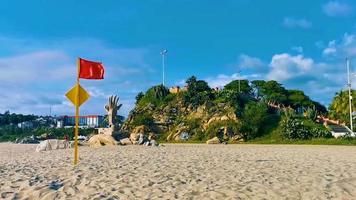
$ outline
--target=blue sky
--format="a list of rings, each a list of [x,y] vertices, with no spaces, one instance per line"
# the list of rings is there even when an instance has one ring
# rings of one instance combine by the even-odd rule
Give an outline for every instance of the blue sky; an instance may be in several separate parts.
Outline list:
[[[205,80],[212,86],[222,86],[232,80],[241,78],[270,80],[274,79],[284,84],[288,89],[302,89],[312,98],[328,106],[335,92],[346,87],[345,56],[351,57],[352,64],[356,63],[356,2],[349,0],[340,1],[316,0],[312,1],[302,0],[295,1],[209,0],[202,1],[174,0],[141,0],[71,1],[67,0],[57,1],[31,1],[3,0],[0,9],[0,112],[6,111],[47,115],[51,106],[53,115],[73,114],[73,108],[63,95],[74,84],[76,69],[75,63],[78,56],[88,59],[102,61],[106,68],[106,78],[101,81],[82,81],[82,85],[91,93],[91,99],[81,107],[82,114],[103,114],[108,95],[117,94],[124,105],[119,114],[126,115],[133,106],[135,94],[161,82],[161,58],[159,53],[161,49],[168,48],[166,78],[167,86],[182,85],[185,79],[192,75]],[[241,70],[241,76],[236,73]]]

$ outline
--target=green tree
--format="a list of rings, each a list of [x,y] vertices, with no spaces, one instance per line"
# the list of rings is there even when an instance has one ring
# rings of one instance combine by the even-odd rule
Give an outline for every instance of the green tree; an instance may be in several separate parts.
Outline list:
[[[318,111],[316,110],[315,106],[311,107],[307,107],[309,108],[305,109],[304,114],[306,118],[311,120],[312,121],[316,121],[318,115]]]
[[[254,95],[254,96],[257,100],[261,100],[263,96],[263,87],[266,82],[267,81],[261,80],[253,80],[255,81],[251,81],[252,91],[252,92]]]
[[[193,77],[188,78],[186,82],[188,88],[188,92],[192,94],[196,94],[202,92],[210,92],[211,90],[211,89],[205,81],[201,80],[197,80],[195,76],[191,76]]]
[[[191,104],[194,108],[205,103],[206,102],[214,98],[213,97],[213,96],[211,88],[208,86],[207,82],[206,82],[202,80],[197,80],[195,76],[191,76],[193,77],[188,78],[186,82],[187,84],[188,89],[186,93],[185,93],[183,97],[185,104]]]
[[[262,127],[265,120],[267,116],[267,106],[265,103],[261,102],[256,102],[250,101],[252,102],[247,103],[243,111],[242,116],[242,123],[241,132],[247,141],[248,140],[253,139],[259,136],[260,128]]]
[[[139,92],[136,96],[135,99],[136,99],[136,103],[137,105],[139,101],[144,97],[144,93],[143,92]]]
[[[346,91],[341,91],[335,94],[334,98],[333,98],[332,102],[329,107],[329,117],[334,119],[338,119],[343,121],[347,123],[349,123],[349,95],[348,91],[344,90]],[[355,111],[356,109],[356,101],[353,101],[352,102],[352,110]],[[354,100],[356,99],[356,94],[355,90],[352,90],[352,96]]]
[[[157,99],[162,99],[168,95],[169,93],[168,87],[167,89],[164,85],[160,84],[161,85],[155,86],[152,88],[153,90],[154,97]]]
[[[325,106],[319,103],[320,102],[312,101],[314,106],[315,106],[315,108],[319,115],[320,114],[326,114],[328,112]]]
[[[257,99],[264,99],[268,101],[274,101],[278,103],[284,104],[286,103],[288,98],[287,96],[288,94],[286,89],[281,84],[276,81],[272,80],[271,81],[255,80],[256,81],[252,81],[252,87],[254,91],[255,95]]]
[[[154,124],[154,120],[152,116],[147,113],[145,113],[135,116],[132,122],[133,127],[134,126],[137,126],[144,125],[148,127],[152,127]]]
[[[305,95],[303,91],[297,90],[287,90],[288,94],[288,105],[290,105],[294,108],[303,107],[309,107],[313,106],[313,103],[308,96]]]
[[[146,93],[142,96],[140,94],[136,96],[136,100],[138,99],[140,100],[135,102],[139,105],[137,106],[144,106],[151,103],[152,104],[157,105],[155,106],[162,104],[164,99],[168,94],[169,96],[169,92],[168,88],[167,88],[161,84],[152,87],[148,89]]]
[[[249,86],[249,81],[247,80],[236,80],[232,81],[226,85],[224,87],[225,90],[228,90],[239,91],[239,84],[240,86],[240,92],[244,94],[249,95],[252,93],[252,89],[250,85]]]

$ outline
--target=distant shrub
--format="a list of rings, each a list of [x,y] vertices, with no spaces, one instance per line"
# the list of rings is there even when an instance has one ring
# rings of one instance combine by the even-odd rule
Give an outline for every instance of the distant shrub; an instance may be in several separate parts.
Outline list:
[[[164,103],[164,100],[167,95],[169,95],[169,91],[168,88],[167,88],[161,84],[161,85],[154,86],[147,90],[147,91],[142,97],[142,94],[141,94],[136,97],[138,105],[142,107],[150,103],[154,104],[154,105],[158,106]]]
[[[266,119],[267,115],[267,106],[265,103],[259,102],[250,102],[248,103],[247,103],[243,111],[241,116],[242,120],[242,124],[241,131],[243,133],[243,137],[247,140],[253,139],[257,137],[261,131],[261,127],[263,127],[263,124]]]
[[[330,132],[324,127],[320,126],[322,125],[317,124],[310,120],[304,120],[300,118],[288,118],[284,117],[281,122],[282,134],[282,135],[284,139],[295,140],[308,140],[314,138],[331,138],[332,136]]]
[[[312,134],[314,138],[333,138],[333,137],[330,131],[315,127],[311,129]]]
[[[154,122],[153,118],[148,114],[139,114],[141,115],[136,115],[133,120],[132,123],[133,126],[139,126],[144,125],[148,127],[149,127],[153,126]]]
[[[174,100],[175,100],[175,99],[177,95],[172,93],[170,94],[167,95],[167,97],[166,95],[164,99],[165,103],[168,103]]]
[[[214,137],[218,137],[219,139],[224,140],[228,139],[224,134],[223,128],[225,127],[232,132],[236,134],[237,133],[239,133],[241,128],[241,124],[236,122],[232,120],[228,120],[224,121],[220,121],[214,122],[211,124],[209,126],[206,131],[206,139],[210,139]]]
[[[137,105],[139,101],[144,97],[144,93],[143,92],[139,92],[136,96],[135,99],[136,99],[136,103]]]
[[[304,140],[311,139],[313,135],[312,134],[305,125],[304,125],[302,120],[295,118],[293,118],[289,119],[285,118],[283,119],[282,120],[282,133],[284,138],[287,139],[293,140],[298,139]]]
[[[191,140],[196,141],[205,141],[207,138],[206,139],[207,135],[202,131],[197,129],[194,129],[192,134],[193,136]]]
[[[306,118],[311,120],[314,121],[317,119],[318,113],[315,107],[315,106],[311,107],[308,107],[304,112],[304,114]]]

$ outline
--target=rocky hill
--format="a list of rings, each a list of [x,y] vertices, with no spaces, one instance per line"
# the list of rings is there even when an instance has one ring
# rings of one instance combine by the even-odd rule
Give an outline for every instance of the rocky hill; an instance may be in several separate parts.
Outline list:
[[[301,107],[312,107],[317,108],[319,112],[324,112],[327,110],[322,105],[309,99],[302,91],[292,90],[287,90],[280,84],[275,81],[254,81],[250,82],[246,80],[237,81],[233,81],[220,90],[210,88],[205,81],[198,80],[193,76],[186,81],[187,85],[184,89],[174,88],[170,90],[162,85],[155,86],[151,88],[145,93],[139,93],[136,98],[136,105],[121,128],[121,132],[129,134],[133,132],[137,132],[137,127],[148,135],[149,134],[154,135],[161,140],[172,141],[188,140],[195,141],[204,141],[216,137],[223,141],[229,140],[238,141],[243,141],[260,136],[263,132],[263,128],[269,115],[275,115],[275,112],[264,102],[272,100],[275,102],[285,104],[297,109]]]

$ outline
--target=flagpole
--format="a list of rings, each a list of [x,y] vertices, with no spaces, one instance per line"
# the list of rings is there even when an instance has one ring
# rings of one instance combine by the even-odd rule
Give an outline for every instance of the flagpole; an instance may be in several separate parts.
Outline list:
[[[76,87],[77,85],[76,91],[76,95],[75,112],[75,132],[74,149],[74,165],[77,165],[78,161],[78,135],[79,129],[78,131],[79,121],[79,83],[80,65],[80,58],[78,58],[77,65],[77,74]]]
[[[352,136],[353,134],[353,120],[352,111],[353,113],[352,108],[352,95],[351,90],[350,73],[350,62],[348,58],[346,58],[348,80],[348,85],[347,83],[348,88],[349,98],[349,110],[350,124],[350,128],[352,132]]]

